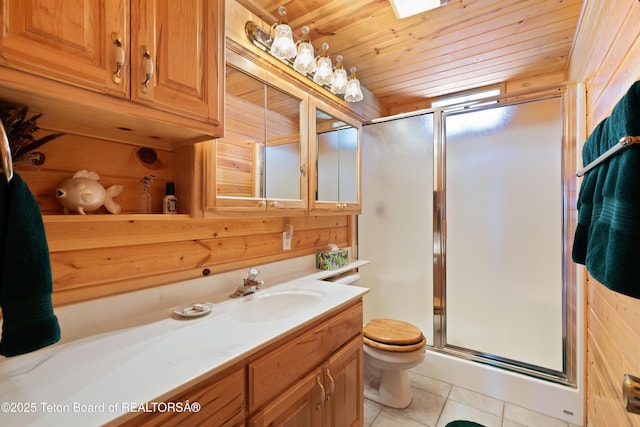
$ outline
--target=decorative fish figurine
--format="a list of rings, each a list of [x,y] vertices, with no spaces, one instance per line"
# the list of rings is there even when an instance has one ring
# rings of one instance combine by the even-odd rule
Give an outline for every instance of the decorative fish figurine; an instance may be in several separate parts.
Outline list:
[[[67,214],[71,211],[76,211],[81,214],[95,210],[104,205],[109,212],[115,214],[119,214],[122,210],[120,205],[112,199],[123,191],[123,185],[114,185],[106,189],[98,182],[100,178],[98,174],[92,171],[80,170],[73,175],[73,177],[66,180],[61,183],[56,190],[56,197],[64,209],[64,213]]]

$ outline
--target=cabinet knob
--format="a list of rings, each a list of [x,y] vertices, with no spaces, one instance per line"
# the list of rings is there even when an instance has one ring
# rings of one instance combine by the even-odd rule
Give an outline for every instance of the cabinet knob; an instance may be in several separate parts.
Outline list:
[[[150,84],[154,71],[154,65],[149,51],[146,46],[143,45],[141,48],[144,59],[143,65],[144,69],[145,79],[141,86],[141,91],[145,94],[149,93],[149,88]]]
[[[258,203],[257,207],[260,208],[266,208],[267,204],[266,200],[260,200]]]
[[[278,202],[276,201],[271,201],[270,207],[271,206],[273,208],[278,208],[279,206],[278,207]]]
[[[115,46],[114,55],[114,61],[116,65],[116,70],[111,76],[113,83],[118,84],[122,82],[121,74],[124,67],[125,59],[125,50],[122,44],[122,39],[120,35],[116,32],[112,32],[111,37],[113,42]]]

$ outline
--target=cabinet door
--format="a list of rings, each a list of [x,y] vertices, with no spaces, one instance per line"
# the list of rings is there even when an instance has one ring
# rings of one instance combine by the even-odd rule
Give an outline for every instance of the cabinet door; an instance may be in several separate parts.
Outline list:
[[[358,303],[345,309],[328,320],[319,324],[306,332],[294,338],[289,339],[284,343],[263,356],[248,364],[248,372],[249,408],[250,412],[261,407],[294,385],[301,377],[323,365],[330,355],[348,342],[355,336],[360,336],[362,329],[362,302]]]
[[[226,86],[225,111],[225,138],[208,144],[205,160],[205,213],[225,214],[237,212],[274,215],[293,215],[305,213],[308,203],[307,163],[308,159],[308,134],[306,120],[308,113],[308,94],[279,77],[271,76],[267,70],[256,67],[229,50],[225,72]]]
[[[310,170],[310,210],[315,213],[360,213],[361,207],[361,151],[360,147],[361,123],[338,110],[316,99],[312,106],[309,121],[311,130],[309,148],[311,163],[316,166]]]
[[[80,1],[50,0],[4,0],[0,9],[3,30],[0,48],[0,62],[6,66],[96,91],[123,97],[128,95],[128,81],[126,77],[126,66],[128,34],[125,32],[128,25],[129,0]],[[117,82],[111,77],[117,70],[116,56],[125,57],[123,79]],[[118,42],[112,41],[112,33],[120,37]],[[118,48],[119,43],[123,49]]]
[[[316,370],[288,390],[251,418],[249,425],[253,427],[318,427],[322,425],[326,399],[326,393],[320,370]]]
[[[223,42],[224,14],[224,0],[141,0],[132,3],[131,21],[131,98],[135,101],[202,121],[221,125],[222,109],[222,91],[218,89],[218,82],[222,77],[223,52],[221,48]]]
[[[332,356],[324,367],[323,373],[327,399],[325,406],[325,426],[332,427],[362,426],[364,419],[363,361],[363,345],[362,336],[357,336],[344,347]]]

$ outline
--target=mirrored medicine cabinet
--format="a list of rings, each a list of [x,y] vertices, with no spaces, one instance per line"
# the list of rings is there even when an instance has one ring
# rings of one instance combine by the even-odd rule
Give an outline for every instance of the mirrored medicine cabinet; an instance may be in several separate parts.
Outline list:
[[[316,136],[310,142],[310,156],[312,163],[310,178],[311,186],[311,194],[310,209],[314,211],[326,211],[333,212],[338,211],[358,213],[361,205],[360,182],[361,155],[360,150],[361,123],[338,110],[318,100],[313,100],[310,119],[311,125],[311,134]]]
[[[308,130],[306,117],[308,110],[308,95],[299,89],[241,60],[227,63],[225,74],[226,91],[225,104],[225,138],[209,142],[208,160],[213,166],[214,173],[207,176],[215,176],[215,200],[211,200],[211,191],[207,191],[207,211],[224,212],[247,212],[283,214],[287,215],[306,211],[308,187],[307,172],[308,146]]]
[[[205,214],[248,213],[276,215],[294,215],[311,213],[358,213],[360,209],[360,145],[361,123],[343,111],[311,95],[299,87],[259,66],[234,52],[228,51],[225,75],[225,137],[206,142],[204,154],[206,179],[204,186]]]

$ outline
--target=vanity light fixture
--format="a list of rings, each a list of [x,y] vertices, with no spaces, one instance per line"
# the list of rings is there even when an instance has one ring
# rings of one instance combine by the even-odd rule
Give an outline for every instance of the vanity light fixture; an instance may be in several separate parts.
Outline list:
[[[400,19],[415,15],[447,4],[449,0],[422,0],[418,1],[414,0],[390,0],[391,5],[397,18]]]
[[[278,24],[274,27],[274,36],[270,51],[271,54],[278,59],[293,59],[297,53],[295,44],[293,40],[292,30],[288,24],[286,17],[286,9],[284,6],[280,6],[278,12],[280,16]]]
[[[308,26],[302,26],[302,37],[296,44],[293,40],[291,29],[286,20],[286,9],[283,5],[277,9],[280,16],[278,23],[273,25],[269,32],[250,20],[245,23],[245,32],[250,41],[256,46],[274,57],[322,87],[348,102],[357,102],[362,101],[363,95],[359,80],[355,77],[355,70],[348,78],[343,63],[343,58],[340,54],[336,58],[337,63],[334,68],[328,53],[329,43],[323,43],[316,58],[314,48],[310,41]]]

